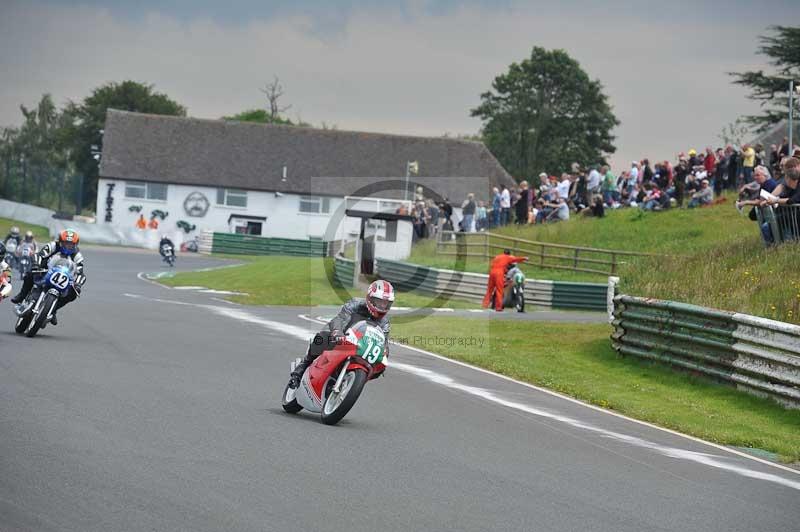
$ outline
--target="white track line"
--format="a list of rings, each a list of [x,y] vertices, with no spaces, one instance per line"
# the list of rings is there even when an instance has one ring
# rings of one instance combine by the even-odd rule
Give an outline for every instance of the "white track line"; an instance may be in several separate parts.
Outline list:
[[[689,461],[738,474],[745,477],[772,482],[800,491],[800,482],[769,473],[753,470],[734,464],[726,463],[722,457],[660,444],[645,439],[608,430],[570,417],[499,397],[491,391],[460,383],[448,376],[408,364],[389,361],[389,366],[410,373],[434,383],[472,395],[505,407],[553,420],[641,448],[646,448],[667,457]],[[419,349],[396,344],[401,347],[516,383],[561,398],[597,411],[612,415],[731,453],[741,457],[799,475],[799,471],[692,437],[586,404],[580,401],[513,379]],[[125,293],[127,297],[206,309],[217,314],[237,320],[263,326],[277,332],[290,335],[307,342],[313,337],[314,332],[292,325],[259,317],[244,310],[155,298]],[[318,323],[321,322],[301,314],[299,317],[307,321]]]
[[[390,342],[394,345],[453,364],[502,379],[582,406],[612,416],[667,433],[721,450],[732,454],[795,474],[800,475],[800,470],[757,457],[725,446],[652,424],[648,422],[629,417],[623,414],[595,406],[565,395],[476,366],[408,345]],[[302,319],[319,323],[325,323],[303,315],[298,315]]]

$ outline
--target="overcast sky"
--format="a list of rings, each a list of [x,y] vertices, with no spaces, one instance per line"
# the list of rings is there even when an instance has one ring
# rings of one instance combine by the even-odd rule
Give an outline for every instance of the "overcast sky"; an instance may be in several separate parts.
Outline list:
[[[0,1],[0,126],[20,123],[19,103],[34,104],[42,93],[50,92],[58,103],[81,99],[102,82],[131,79],[150,83],[187,107],[191,116],[215,118],[265,104],[259,88],[278,74],[286,89],[284,103],[293,105],[287,116],[319,125],[323,122],[344,129],[438,136],[444,133],[475,133],[481,123],[468,115],[495,76],[529,55],[532,45],[566,49],[593,78],[600,78],[622,124],[616,130],[618,152],[612,159],[617,166],[642,157],[672,158],[677,151],[719,143],[718,135],[724,125],[757,108],[742,89],[732,85],[725,72],[766,67],[765,59],[755,54],[757,38],[770,25],[800,21],[800,3],[796,0],[728,1],[584,2],[580,1],[520,2],[511,0],[415,1],[296,0],[291,2],[217,0],[61,1]]]

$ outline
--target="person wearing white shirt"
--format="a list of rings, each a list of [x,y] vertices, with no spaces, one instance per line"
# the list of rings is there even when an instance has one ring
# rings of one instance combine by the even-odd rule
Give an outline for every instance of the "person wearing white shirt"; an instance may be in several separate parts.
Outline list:
[[[571,186],[571,182],[569,178],[568,174],[562,174],[562,180],[558,183],[556,187],[559,198],[563,199],[566,202],[569,198],[569,191]]]
[[[592,168],[589,174],[587,182],[587,188],[590,194],[595,194],[599,192],[600,182],[601,184],[601,178],[600,174],[596,168]]]
[[[510,218],[510,212],[511,202],[510,193],[508,189],[504,186],[503,187],[500,203],[501,209],[501,224],[506,226],[509,222]]]
[[[631,169],[629,173],[631,180],[635,180],[636,184],[637,182],[638,184],[639,174],[638,162],[633,160]]]

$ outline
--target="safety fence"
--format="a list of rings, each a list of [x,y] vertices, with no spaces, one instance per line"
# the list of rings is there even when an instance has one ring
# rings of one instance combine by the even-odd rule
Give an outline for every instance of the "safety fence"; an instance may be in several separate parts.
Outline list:
[[[355,262],[352,260],[337,256],[334,259],[334,278],[344,287],[350,288],[353,287]]]
[[[238,254],[245,255],[277,255],[323,257],[329,256],[335,252],[336,243],[317,240],[300,240],[263,237],[250,235],[214,232],[211,247],[212,253]]]
[[[612,345],[621,354],[661,361],[686,370],[700,373],[733,385],[752,394],[769,397],[788,407],[800,408],[800,327],[790,324],[748,315],[711,309],[688,304],[622,295],[614,297]]]
[[[478,303],[483,300],[489,275],[440,269],[402,262],[378,258],[376,261],[377,275],[404,290],[413,290],[433,295],[441,295],[451,298],[466,300]],[[526,304],[544,308],[591,310],[602,311],[607,310],[607,301],[608,285],[596,283],[580,283],[525,279],[525,296]]]
[[[617,274],[618,267],[633,257],[642,256],[654,256],[652,254],[556,244],[509,237],[490,232],[474,232],[470,233],[446,231],[440,231],[437,239],[436,252],[440,255],[483,258],[487,260],[509,248],[514,255],[524,255],[529,257],[528,265],[540,268],[556,269],[605,275]]]
[[[800,205],[782,205],[756,207],[757,218],[761,229],[763,239],[766,244],[778,244],[790,241],[800,241]]]

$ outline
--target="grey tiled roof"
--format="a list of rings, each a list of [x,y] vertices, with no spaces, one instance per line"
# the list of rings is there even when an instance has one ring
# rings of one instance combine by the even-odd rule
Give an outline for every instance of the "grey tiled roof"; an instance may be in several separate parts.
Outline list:
[[[490,185],[514,186],[513,180],[482,143],[463,140],[404,136],[189,118],[161,116],[109,110],[105,124],[100,177],[295,193],[325,194],[337,196],[354,195],[363,187],[387,180],[403,183],[406,161],[419,161],[419,175],[411,178],[458,203],[470,192],[487,199]],[[402,190],[385,190],[373,194],[380,197],[403,197]],[[283,165],[287,166],[287,180],[282,180]]]

